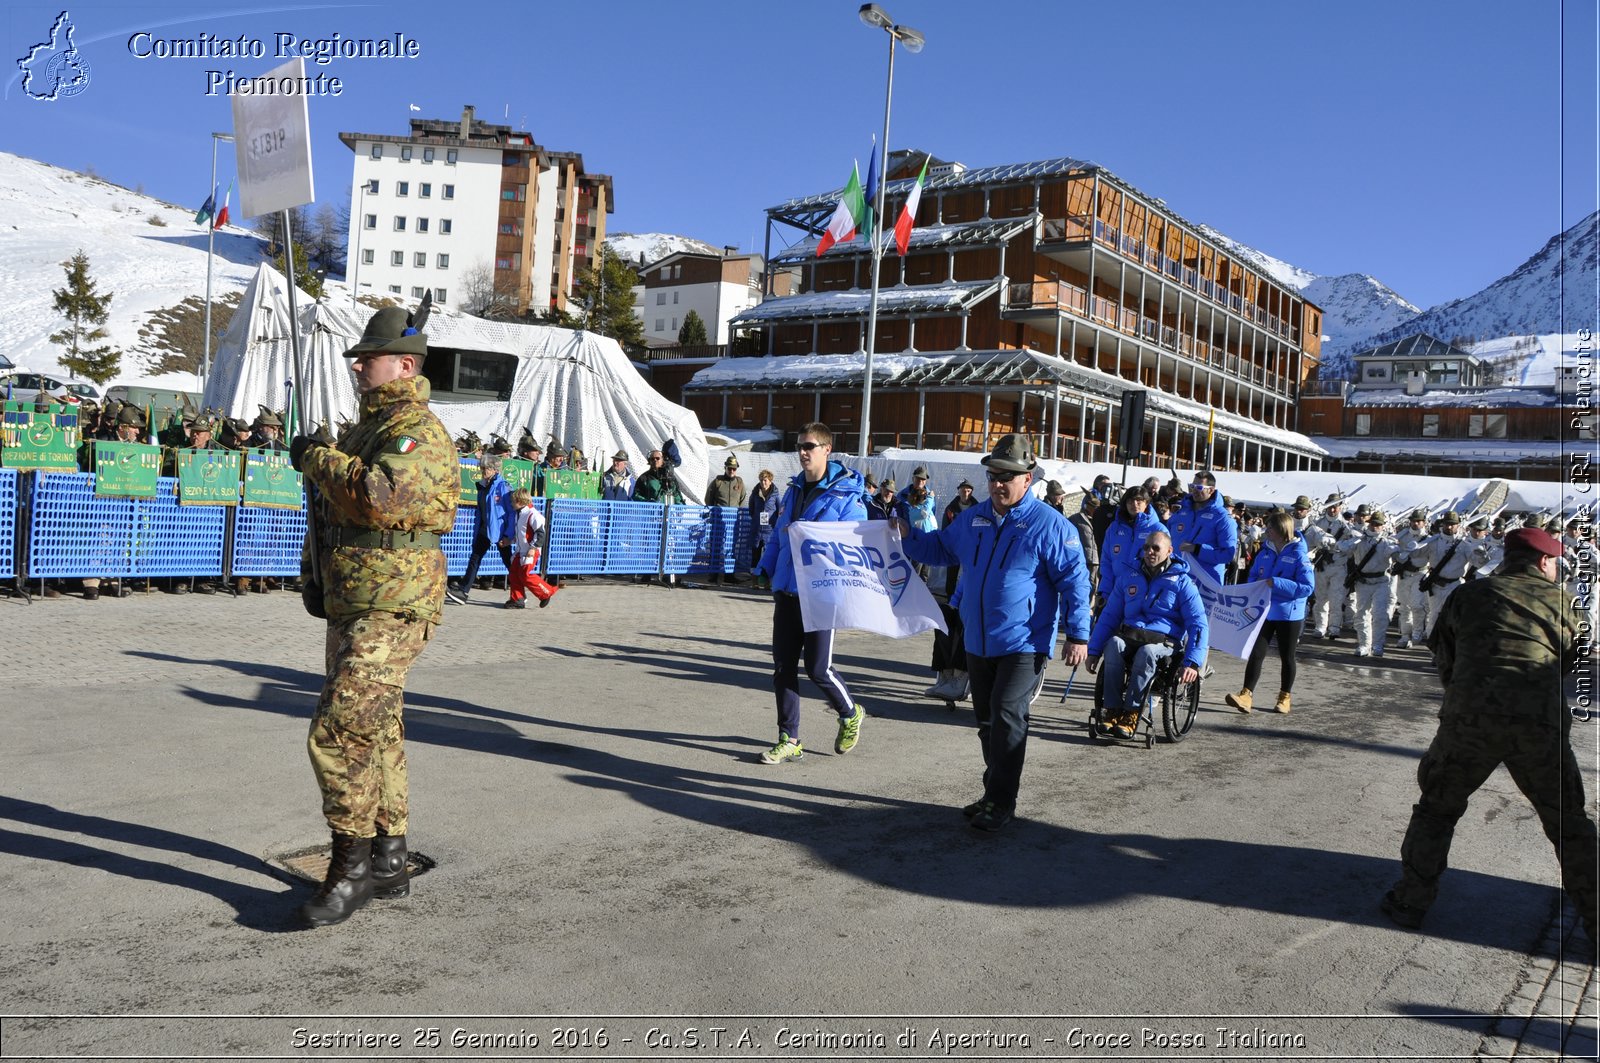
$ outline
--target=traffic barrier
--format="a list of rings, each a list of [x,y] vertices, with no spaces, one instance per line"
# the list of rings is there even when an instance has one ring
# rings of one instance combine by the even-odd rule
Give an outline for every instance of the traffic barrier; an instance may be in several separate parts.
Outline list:
[[[0,513],[7,516],[0,523],[0,578],[14,577],[16,573],[16,545],[18,530],[17,486],[19,473],[10,469],[0,469]]]

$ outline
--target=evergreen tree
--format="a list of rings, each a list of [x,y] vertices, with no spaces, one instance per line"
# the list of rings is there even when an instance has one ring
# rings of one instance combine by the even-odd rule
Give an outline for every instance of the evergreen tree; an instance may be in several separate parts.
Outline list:
[[[640,346],[643,342],[643,321],[635,314],[633,288],[639,281],[636,271],[608,247],[602,247],[601,266],[581,271],[576,294],[577,308],[585,308],[586,329],[615,339],[625,346]]]
[[[678,341],[680,345],[688,346],[693,345],[704,345],[708,343],[707,331],[704,322],[695,310],[691,308],[683,320],[678,335]]]
[[[98,294],[94,280],[89,276],[89,260],[81,248],[70,261],[62,263],[66,276],[66,287],[53,291],[55,309],[67,319],[68,327],[50,336],[51,341],[66,348],[67,353],[60,358],[60,364],[75,376],[80,374],[98,384],[107,382],[120,370],[121,353],[103,342],[109,334],[101,327],[108,318],[113,293]]]
[[[297,240],[294,244],[294,254],[295,282],[298,287],[317,301],[322,297],[324,285],[324,274],[309,266],[306,246]],[[275,269],[288,276],[284,257],[281,252],[273,260]]]

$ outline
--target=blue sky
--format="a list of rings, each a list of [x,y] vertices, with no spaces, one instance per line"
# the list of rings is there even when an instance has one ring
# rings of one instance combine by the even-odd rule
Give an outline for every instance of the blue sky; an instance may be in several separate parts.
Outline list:
[[[1598,206],[1594,0],[1345,0],[1311,5],[1249,0],[1099,5],[1053,0],[891,0],[881,6],[928,37],[922,54],[898,53],[891,143],[979,166],[1067,155],[1094,160],[1187,217],[1313,272],[1369,272],[1421,307],[1477,292]],[[207,69],[254,76],[276,65],[272,35],[415,38],[421,56],[406,60],[337,60],[317,70],[342,78],[344,93],[310,100],[318,204],[346,200],[352,159],[338,131],[404,133],[415,103],[426,117],[457,117],[468,103],[484,118],[526,128],[546,148],[582,152],[586,168],[614,176],[617,207],[610,230],[673,232],[760,250],[766,206],[839,186],[881,128],[888,36],[859,22],[854,0],[793,0],[784,4],[643,0],[346,4],[69,3],[91,82],[79,95],[45,104],[22,93],[15,60],[46,35],[62,4],[9,0],[3,13],[6,90],[0,105],[0,148],[103,177],[188,206],[206,196],[212,131],[232,129],[227,97],[206,95]],[[267,59],[136,59],[128,39],[141,30],[163,39],[247,36],[265,42]]]

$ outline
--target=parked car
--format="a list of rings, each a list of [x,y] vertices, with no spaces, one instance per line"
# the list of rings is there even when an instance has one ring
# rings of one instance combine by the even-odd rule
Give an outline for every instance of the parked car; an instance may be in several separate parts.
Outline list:
[[[101,402],[104,394],[94,384],[83,381],[66,380],[52,375],[13,370],[0,373],[0,394],[14,401],[34,401],[42,389],[58,402],[76,403],[87,400]]]

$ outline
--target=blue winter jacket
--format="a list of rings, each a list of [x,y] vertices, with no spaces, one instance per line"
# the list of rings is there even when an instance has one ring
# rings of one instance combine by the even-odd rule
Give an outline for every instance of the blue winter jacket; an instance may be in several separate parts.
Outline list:
[[[1066,599],[1066,637],[1070,642],[1085,643],[1090,631],[1089,584],[1084,554],[1076,529],[1058,512],[1030,493],[1001,519],[996,518],[992,502],[987,499],[962,511],[947,527],[922,533],[913,528],[903,544],[910,559],[927,565],[961,565],[959,593],[952,603],[962,617],[966,652],[988,658],[1031,652],[1049,655],[1053,650],[1061,599]]]
[[[496,475],[492,481],[486,482],[480,479],[476,484],[476,507],[474,515],[474,539],[486,539],[492,544],[497,544],[501,538],[510,539],[513,535],[515,515],[508,502],[511,490],[504,476]]]
[[[1137,516],[1137,523],[1131,523],[1119,505],[1117,513],[1109,525],[1100,548],[1100,577],[1098,593],[1108,597],[1122,576],[1140,565],[1140,549],[1151,532],[1168,530],[1150,509]]]
[[[1237,522],[1225,507],[1220,493],[1214,491],[1209,501],[1197,507],[1192,496],[1184,498],[1178,508],[1171,512],[1167,522],[1171,535],[1174,555],[1183,554],[1190,563],[1205,567],[1220,585],[1225,582],[1224,569],[1237,558],[1238,534]],[[1193,555],[1183,549],[1183,545],[1193,543],[1197,549]]]
[[[796,521],[859,521],[868,519],[862,497],[864,482],[862,475],[830,459],[817,488],[801,511],[797,512],[807,492],[803,471],[793,477],[770,524],[770,539],[761,556],[760,571],[769,577],[774,592],[797,593],[798,588],[787,531],[788,525]]]
[[[1152,578],[1140,565],[1118,585],[1116,592],[1108,599],[1095,624],[1086,650],[1091,657],[1101,656],[1108,642],[1125,625],[1183,638],[1185,645],[1184,664],[1203,667],[1208,652],[1209,622],[1203,600],[1185,559],[1173,554],[1169,565]]]
[[[1272,580],[1272,597],[1267,617],[1269,621],[1287,620],[1291,621],[1304,619],[1307,602],[1314,590],[1314,572],[1308,556],[1304,539],[1297,536],[1286,544],[1281,551],[1275,550],[1268,541],[1264,540],[1244,582],[1252,582],[1265,579]]]

